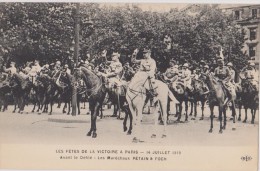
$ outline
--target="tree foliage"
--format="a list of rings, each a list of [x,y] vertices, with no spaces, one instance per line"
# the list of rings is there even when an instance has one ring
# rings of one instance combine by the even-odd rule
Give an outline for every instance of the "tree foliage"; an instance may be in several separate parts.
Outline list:
[[[245,56],[241,51],[244,41],[244,34],[242,29],[235,24],[231,16],[226,15],[215,5],[192,5],[185,11],[178,11],[178,9],[172,9],[168,12],[162,12],[144,11],[136,5],[132,4],[127,4],[123,6],[115,6],[103,5],[92,3],[82,3],[80,11],[81,16],[80,47],[80,54],[81,58],[86,58],[86,54],[90,53],[92,57],[97,55],[104,49],[108,49],[108,55],[115,51],[121,52],[125,60],[132,53],[135,48],[141,49],[145,47],[151,48],[158,65],[161,70],[166,68],[169,60],[173,58],[182,62],[196,63],[202,59],[211,62],[216,56],[216,46],[221,45],[224,49],[224,54],[226,58],[234,63],[236,68],[238,69],[244,66],[246,62]],[[21,64],[29,60],[38,59],[42,62],[52,62],[58,59],[64,62],[68,61],[73,58],[75,10],[75,4],[67,3],[0,3],[0,43],[4,52],[5,60],[14,60]],[[166,45],[163,41],[166,35],[172,38],[172,48],[166,49]],[[93,20],[93,27],[88,25],[89,19]]]

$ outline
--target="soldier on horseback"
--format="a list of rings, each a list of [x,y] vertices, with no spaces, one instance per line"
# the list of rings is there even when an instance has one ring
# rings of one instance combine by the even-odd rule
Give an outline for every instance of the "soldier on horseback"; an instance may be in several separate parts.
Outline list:
[[[241,73],[245,73],[244,74],[245,79],[251,82],[255,87],[258,92],[258,78],[257,71],[255,69],[255,65],[254,63],[250,63],[249,66],[247,66],[241,70]]]
[[[112,61],[107,61],[107,63],[111,65],[109,65],[109,71],[108,69],[107,73],[99,73],[106,78],[108,78],[108,88],[112,88],[112,87],[120,85],[120,80],[119,82],[121,71],[122,73],[123,68],[121,62],[119,60],[120,54],[118,53],[113,53],[112,56]]]
[[[178,66],[179,65],[175,64],[175,61],[171,60],[170,62],[170,66],[163,75],[164,75],[164,79],[167,81],[172,82],[176,81],[178,78],[179,71]]]
[[[139,72],[143,72],[147,74],[147,78],[149,82],[150,88],[150,90],[149,90],[152,96],[156,96],[159,94],[156,92],[155,85],[155,79],[156,63],[154,59],[152,58],[151,57],[151,50],[149,49],[144,49],[143,53],[144,57],[144,59],[138,60],[137,61],[135,57],[133,63],[140,63],[140,67],[138,72]],[[137,51],[133,52],[137,54],[138,50],[136,49]],[[137,77],[138,75],[138,73],[137,72]]]
[[[17,73],[17,68],[15,66],[15,62],[12,61],[10,64],[10,67],[6,69],[7,68],[4,68],[4,72],[11,74],[9,75],[14,75],[12,74]]]
[[[185,88],[189,91],[187,92],[192,92],[193,90],[192,86],[191,85],[191,72],[188,68],[189,64],[188,66],[188,63],[185,63],[182,67],[181,80],[184,84]]]
[[[227,91],[227,96],[228,96],[227,100],[226,98],[225,101],[224,105],[228,100],[228,98],[230,98],[229,99],[233,99],[236,95],[235,88],[233,84],[231,82],[231,73],[228,67],[224,66],[224,61],[223,59],[219,59],[217,60],[218,64],[218,67],[215,69],[214,74],[219,80],[218,81],[222,83],[223,88]]]

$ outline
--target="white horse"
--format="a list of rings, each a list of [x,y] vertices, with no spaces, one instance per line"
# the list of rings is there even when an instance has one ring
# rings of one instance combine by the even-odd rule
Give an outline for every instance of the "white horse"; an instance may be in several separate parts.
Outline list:
[[[127,89],[126,96],[127,101],[129,105],[130,110],[133,117],[133,122],[135,126],[135,130],[133,132],[133,142],[141,142],[140,137],[141,130],[140,125],[142,118],[142,113],[146,97],[146,90],[150,90],[150,85],[148,78],[147,73],[143,72],[138,72],[131,81]],[[163,131],[161,131],[161,136],[162,138],[166,137],[167,133],[166,127],[167,121],[167,108],[168,98],[169,96],[172,101],[176,102],[176,100],[166,84],[161,81],[157,80],[155,80],[154,87],[152,88],[155,88],[158,95],[154,98],[154,102],[157,102],[157,108],[153,111],[160,113],[164,124]],[[152,130],[152,134],[151,138],[155,138],[159,129],[158,124],[158,116],[155,112],[154,115],[155,128]]]

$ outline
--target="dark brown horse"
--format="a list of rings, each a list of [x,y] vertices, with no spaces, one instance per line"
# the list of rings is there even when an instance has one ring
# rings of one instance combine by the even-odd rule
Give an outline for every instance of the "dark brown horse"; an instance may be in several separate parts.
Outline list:
[[[243,122],[246,123],[247,119],[247,109],[251,109],[252,119],[251,118],[251,123],[254,124],[255,117],[256,111],[259,105],[259,97],[257,88],[248,80],[247,79],[243,79],[241,83],[242,88],[241,99],[241,103],[244,107],[245,111],[245,118]],[[241,117],[241,108],[239,111],[239,117]]]
[[[94,73],[88,69],[84,67],[79,67],[81,68],[76,68],[74,71],[74,75],[77,81],[82,78],[85,83],[86,87],[86,91],[89,98],[89,107],[91,114],[91,126],[89,131],[87,134],[87,136],[91,136],[92,134],[92,138],[96,138],[97,137],[96,128],[96,120],[98,115],[104,99],[106,94],[106,89],[105,85],[102,80]]]
[[[193,78],[191,84],[193,88],[194,89],[192,93],[193,95],[193,102],[190,104],[192,104],[191,106],[191,110],[193,107],[194,104],[194,117],[198,116],[197,115],[197,103],[200,102],[201,104],[201,108],[202,114],[200,120],[203,120],[204,118],[204,109],[205,103],[207,99],[207,93],[205,89],[206,84],[200,79],[197,79]],[[190,116],[192,116],[192,114],[193,110],[192,109],[191,111]]]
[[[221,133],[224,131],[222,130],[226,128],[226,111],[227,103],[225,103],[225,99],[228,98],[230,99],[229,100],[232,104],[232,109],[233,123],[235,124],[236,113],[235,109],[235,105],[234,101],[235,97],[229,98],[225,89],[223,87],[222,83],[210,73],[209,74],[205,74],[205,78],[206,77],[205,81],[209,89],[209,98],[208,96],[210,110],[211,114],[210,113],[211,124],[209,132],[212,133],[213,129],[213,123],[214,115],[213,110],[214,112],[214,106],[218,106],[219,108],[219,114],[220,128],[219,133]],[[222,126],[223,115],[224,115],[224,125]],[[234,126],[231,130],[235,130]]]
[[[16,73],[14,73],[10,78],[9,82],[9,86],[11,87],[13,93],[14,99],[16,99],[17,104],[19,109],[18,113],[20,113],[22,114],[24,110],[25,104],[27,104],[29,99],[29,95],[31,90],[33,86],[32,82],[27,79],[24,78],[20,75]],[[15,108],[14,111],[15,113]]]

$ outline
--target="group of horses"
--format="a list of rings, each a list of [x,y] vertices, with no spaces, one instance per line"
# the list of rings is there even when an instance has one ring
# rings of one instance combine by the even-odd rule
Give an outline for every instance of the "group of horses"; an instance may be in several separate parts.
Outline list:
[[[55,101],[59,103],[64,102],[63,113],[66,113],[66,107],[69,115],[71,111],[70,109],[72,98],[73,88],[77,88],[77,98],[78,114],[80,114],[80,102],[87,98],[89,103],[89,110],[91,114],[91,125],[89,130],[87,136],[97,137],[97,128],[96,124],[97,116],[103,117],[102,108],[104,101],[110,101],[115,106],[114,115],[117,115],[117,112],[124,111],[125,115],[123,123],[123,130],[130,134],[134,134],[134,141],[139,141],[137,134],[141,132],[140,124],[142,119],[143,108],[149,100],[154,99],[151,104],[155,106],[155,114],[155,121],[154,132],[152,129],[152,137],[156,137],[156,130],[163,127],[162,137],[167,136],[167,122],[169,118],[170,101],[177,99],[179,103],[176,107],[176,122],[180,122],[182,114],[182,104],[185,103],[185,121],[188,121],[188,104],[191,104],[190,116],[192,116],[194,110],[194,117],[197,117],[197,105],[200,101],[202,114],[200,119],[204,120],[204,106],[207,101],[209,105],[211,122],[209,132],[213,132],[214,106],[218,106],[219,110],[218,118],[220,122],[220,134],[226,127],[226,109],[231,102],[233,123],[236,123],[236,107],[240,108],[238,120],[241,120],[241,110],[243,105],[245,112],[245,117],[244,122],[247,122],[247,109],[251,109],[252,117],[251,123],[254,123],[256,111],[258,106],[258,91],[249,80],[243,79],[240,84],[241,88],[237,90],[235,99],[233,98],[226,102],[225,101],[228,95],[222,84],[217,79],[212,73],[205,74],[199,79],[192,78],[192,83],[193,91],[188,91],[181,81],[175,82],[175,88],[173,88],[172,83],[168,83],[159,73],[156,77],[155,84],[158,95],[154,97],[150,95],[150,81],[145,72],[139,74],[139,79],[133,84],[130,80],[137,75],[124,68],[121,78],[126,84],[119,85],[115,84],[112,88],[107,86],[107,80],[86,67],[74,68],[73,75],[69,74],[64,71],[54,71],[50,74],[40,74],[31,79],[26,79],[16,73],[12,75],[5,81],[1,83],[0,90],[0,104],[2,111],[6,110],[7,106],[6,98],[11,92],[15,103],[14,113],[18,107],[19,113],[24,113],[25,105],[31,101],[34,105],[33,112],[36,110],[39,114],[43,112],[48,112],[52,115],[52,107]],[[162,122],[164,126],[160,127],[156,126],[158,120]],[[208,87],[209,92],[205,92],[205,86]],[[127,128],[127,121],[129,117],[129,128]],[[135,124],[135,131],[132,130]]]

